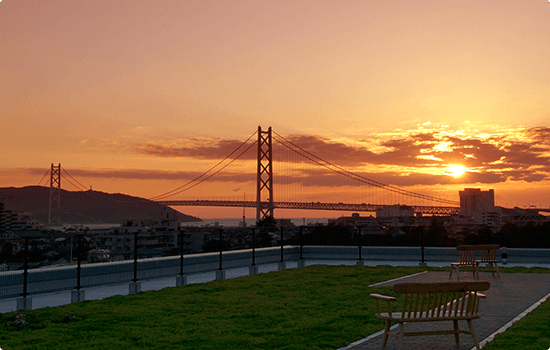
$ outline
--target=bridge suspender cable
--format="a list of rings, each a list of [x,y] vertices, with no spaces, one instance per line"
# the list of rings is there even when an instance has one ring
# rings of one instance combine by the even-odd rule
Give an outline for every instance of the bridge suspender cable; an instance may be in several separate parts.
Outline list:
[[[275,132],[274,133],[280,140],[275,137],[275,141],[279,143],[283,146],[297,153],[321,166],[345,176],[367,184],[373,186],[385,189],[389,191],[412,197],[453,205],[459,204],[457,202],[445,199],[425,195],[405,190],[373,180],[367,178],[349,171],[339,166],[333,164],[311,153],[297,145]],[[294,147],[294,149],[283,142],[286,142]],[[299,152],[298,150],[305,153],[305,154]]]
[[[218,170],[206,177],[188,187],[177,192],[170,195],[175,195],[186,191],[198,185],[214,176],[231,164],[256,144],[256,142],[253,142],[249,147],[242,152],[235,158],[225,165]],[[159,198],[161,199],[156,199],[154,200],[158,201],[164,198]]]
[[[47,169],[46,172],[42,178],[38,183],[38,186],[41,186],[42,181],[45,179],[48,174],[50,174],[50,169]],[[46,184],[45,182],[44,187]]]
[[[62,174],[65,173],[79,185],[81,186],[79,187],[77,186],[72,183],[69,179],[65,177],[65,181],[66,180],[73,185],[73,186],[82,191],[87,191],[87,190],[86,186],[83,185],[75,178],[64,168],[61,169],[63,170]]]
[[[213,166],[204,173],[189,181],[183,185],[177,188],[162,194],[149,198],[147,199],[154,201],[158,201],[170,196],[179,194],[188,190],[194,187],[210,178],[218,173],[232,163],[241,156],[249,150],[256,142],[254,142],[247,148],[236,157],[227,164],[212,174],[205,178],[200,181],[197,181],[205,176],[229,158],[246,144],[247,144],[249,140],[257,134],[256,130],[251,136],[246,139],[243,143],[227,156],[222,160]]]

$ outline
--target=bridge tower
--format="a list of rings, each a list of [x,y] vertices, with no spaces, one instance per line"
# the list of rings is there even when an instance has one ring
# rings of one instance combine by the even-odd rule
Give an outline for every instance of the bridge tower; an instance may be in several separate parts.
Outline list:
[[[272,131],[270,126],[267,131],[262,131],[261,125],[258,128],[257,177],[257,185],[256,220],[259,221],[269,216],[274,217],[273,194],[273,175],[272,152]]]
[[[61,224],[60,215],[60,207],[61,171],[61,166],[59,163],[56,167],[52,162],[51,164],[50,187],[49,206],[48,225],[54,223]],[[52,209],[55,205],[57,202],[57,207],[53,210],[57,209],[56,213],[52,218]]]

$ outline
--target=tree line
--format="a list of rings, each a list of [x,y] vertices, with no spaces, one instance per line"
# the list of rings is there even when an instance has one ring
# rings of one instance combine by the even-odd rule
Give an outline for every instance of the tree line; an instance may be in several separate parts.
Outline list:
[[[362,246],[420,246],[423,242],[423,246],[442,247],[454,247],[460,245],[497,244],[504,247],[515,248],[550,248],[550,222],[539,224],[532,223],[522,226],[512,223],[507,223],[499,230],[495,230],[488,226],[482,226],[475,228],[464,228],[455,235],[449,234],[441,218],[433,217],[429,226],[413,226],[405,227],[400,230],[393,228],[387,228],[383,234],[362,234],[361,239]],[[302,241],[304,245],[337,245],[346,246],[357,245],[359,241],[359,230],[354,227],[334,226],[317,226],[310,228],[304,233]],[[289,240],[288,244],[299,244],[298,236]]]

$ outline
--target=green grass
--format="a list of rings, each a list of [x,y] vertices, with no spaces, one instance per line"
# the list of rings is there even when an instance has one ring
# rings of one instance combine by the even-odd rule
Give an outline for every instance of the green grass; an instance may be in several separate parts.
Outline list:
[[[483,347],[484,350],[515,350],[519,349],[526,350],[543,350],[550,349],[550,299],[549,299],[532,312],[515,324],[503,333],[496,336],[494,340]],[[500,272],[511,273],[550,273],[550,269],[537,267],[530,268],[518,267],[513,268],[500,268]]]
[[[441,270],[436,268],[398,267],[325,266],[319,265],[227,280],[215,281],[124,296],[116,296],[103,300],[82,302],[64,306],[5,314],[0,317],[0,347],[4,350],[27,349],[198,349],[336,349],[383,329],[384,322],[373,317],[375,301],[367,296],[371,293],[393,294],[390,287],[371,288],[367,285],[426,270]],[[550,307],[548,301],[524,320],[534,319],[534,323],[544,323],[546,327],[519,329],[526,337],[511,348],[523,348],[528,339],[542,339],[541,345],[550,338],[548,322]],[[501,269],[507,272],[550,272],[545,269]],[[491,349],[501,349],[498,336]],[[517,335],[512,335],[505,342],[515,341]],[[501,337],[515,333],[514,327]],[[550,345],[546,345],[536,349],[547,349]]]
[[[510,328],[503,333],[496,336],[494,340],[486,345],[483,349],[490,350],[514,350],[518,349],[527,350],[543,350],[550,349],[550,299],[538,306],[538,308],[521,320],[516,323]]]

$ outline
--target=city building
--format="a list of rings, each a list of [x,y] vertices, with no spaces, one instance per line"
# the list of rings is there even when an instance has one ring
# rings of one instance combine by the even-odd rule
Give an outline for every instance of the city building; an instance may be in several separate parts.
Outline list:
[[[0,202],[0,234],[7,231],[7,227],[6,220],[7,222],[6,214],[4,208],[4,203],[2,202]]]
[[[376,217],[380,224],[385,226],[398,227],[408,226],[414,223],[414,218],[415,214],[413,208],[409,206],[396,204],[398,205],[388,205],[376,210]]]
[[[376,218],[395,217],[414,217],[415,213],[413,208],[405,205],[401,205],[397,204],[398,205],[386,205],[381,208],[376,210]]]
[[[328,225],[336,225],[354,227],[366,227],[376,220],[372,216],[366,217],[361,217],[359,213],[354,213],[350,216],[342,216],[336,219],[328,219]]]
[[[110,251],[110,260],[122,260],[127,259],[131,256],[135,246],[135,240],[136,234],[138,239],[137,243],[138,255],[149,257],[162,255],[180,249],[180,241],[183,234],[184,236],[184,249],[188,250],[191,243],[184,232],[178,219],[177,212],[164,210],[156,220],[145,219],[143,220],[127,220],[123,225],[106,229],[88,230],[84,235],[88,237],[90,248],[100,251]]]
[[[31,214],[20,210],[14,210],[13,199],[14,196],[5,196],[0,199],[0,234],[4,234],[10,231],[19,231],[40,230],[45,229],[45,225],[32,218]]]
[[[460,201],[460,215],[471,220],[472,222],[495,227],[500,225],[500,209],[494,205],[494,190],[483,191],[477,188],[466,188],[462,191],[459,191]]]

